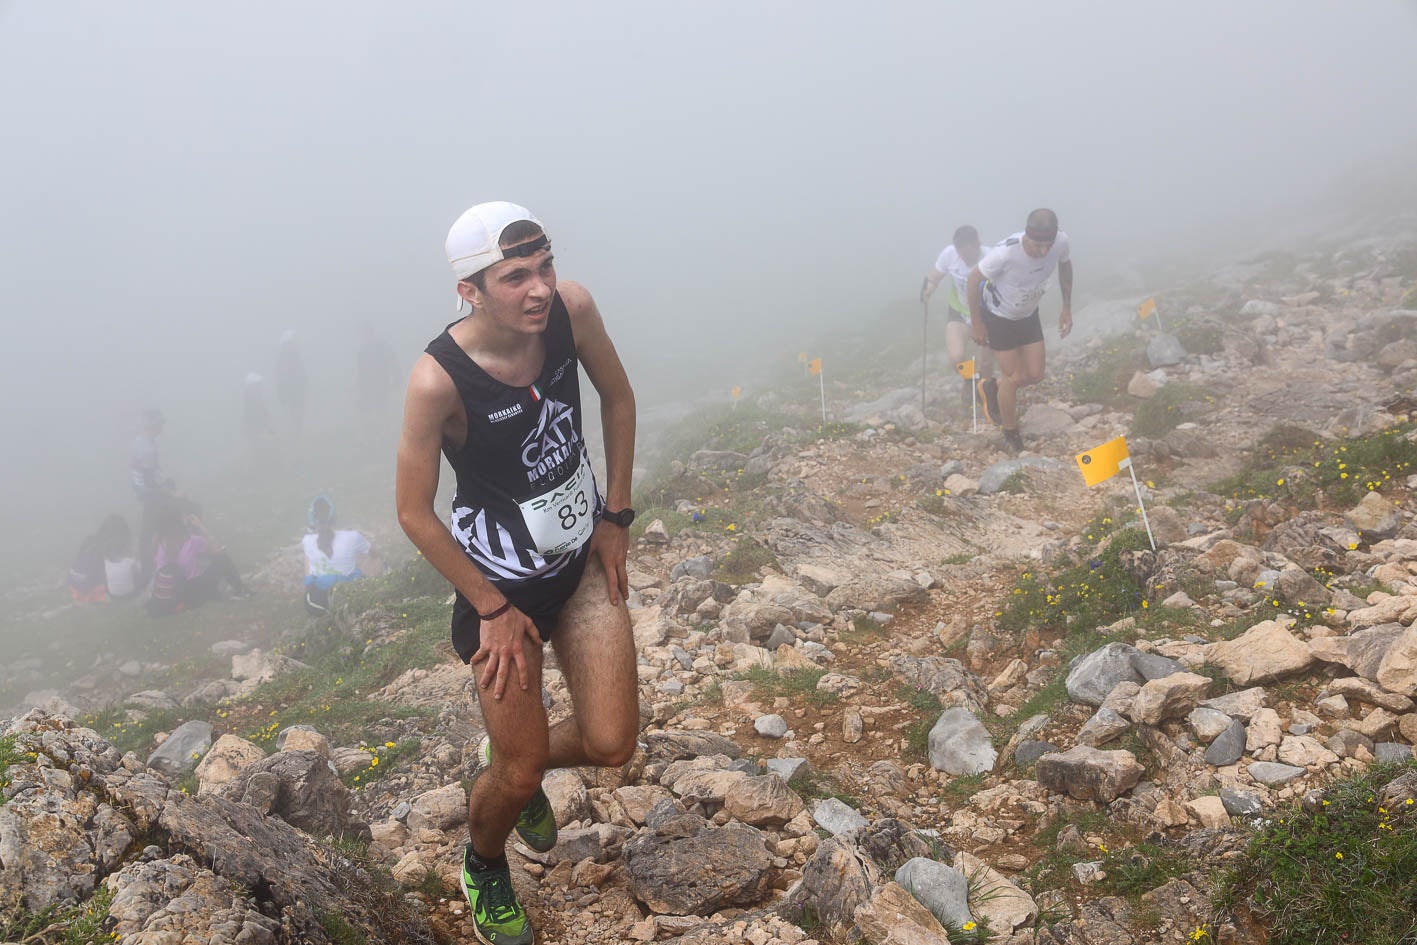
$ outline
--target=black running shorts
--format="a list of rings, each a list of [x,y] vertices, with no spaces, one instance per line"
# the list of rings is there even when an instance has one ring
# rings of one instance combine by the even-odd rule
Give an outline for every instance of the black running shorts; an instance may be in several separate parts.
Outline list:
[[[492,582],[511,604],[528,616],[537,627],[543,642],[548,642],[554,632],[561,611],[579,586],[589,558],[589,543],[587,541],[564,568],[554,576],[520,581],[496,581]],[[451,623],[451,639],[458,656],[467,664],[480,647],[480,618],[470,602],[458,591],[454,601]]]
[[[1017,320],[1003,318],[989,311],[986,306],[982,311],[983,320],[987,331],[989,348],[994,351],[1011,351],[1033,343],[1042,343],[1044,339],[1039,312],[1036,308],[1030,316]]]

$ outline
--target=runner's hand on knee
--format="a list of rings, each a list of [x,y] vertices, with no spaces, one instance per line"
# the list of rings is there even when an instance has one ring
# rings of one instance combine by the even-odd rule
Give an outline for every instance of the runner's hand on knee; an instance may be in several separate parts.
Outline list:
[[[515,670],[520,688],[524,691],[528,688],[527,670],[523,634],[537,646],[543,644],[540,635],[533,621],[517,608],[513,607],[496,618],[480,623],[480,647],[470,660],[472,664],[486,663],[480,672],[479,681],[481,688],[486,689],[495,682],[494,698],[499,701],[503,698],[509,672]]]
[[[619,606],[622,600],[627,598],[629,589],[626,563],[629,533],[628,529],[608,522],[602,522],[597,525],[592,537],[590,550],[599,560],[606,576],[609,600],[612,606]]]
[[[974,342],[981,346],[986,346],[988,341],[988,336],[987,331],[982,322],[971,320],[971,336]]]

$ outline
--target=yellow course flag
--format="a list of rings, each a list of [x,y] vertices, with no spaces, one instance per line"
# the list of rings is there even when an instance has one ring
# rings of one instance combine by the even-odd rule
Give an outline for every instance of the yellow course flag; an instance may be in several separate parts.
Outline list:
[[[956,363],[955,368],[963,379],[970,380],[975,378],[976,362],[973,358]]]
[[[809,376],[816,376],[822,374],[822,358],[816,358],[808,362],[808,372]]]
[[[1130,464],[1129,452],[1123,435],[1088,451],[1076,455],[1076,459],[1087,486],[1092,487],[1116,475]]]
[[[1150,297],[1137,306],[1137,314],[1140,320],[1146,320],[1156,313],[1157,307],[1154,297]]]
[[[805,364],[808,360],[808,356],[806,352],[799,352],[797,358],[798,362]]]
[[[741,397],[742,389],[738,386],[734,386],[730,391],[730,396],[732,400],[736,402]]]

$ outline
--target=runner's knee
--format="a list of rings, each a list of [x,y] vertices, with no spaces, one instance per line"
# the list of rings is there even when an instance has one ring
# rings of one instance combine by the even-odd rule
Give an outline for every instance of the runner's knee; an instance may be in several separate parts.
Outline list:
[[[633,732],[627,735],[618,735],[612,732],[598,732],[583,735],[583,748],[586,756],[593,765],[604,767],[618,767],[627,763],[633,755],[636,747],[636,739]]]
[[[540,786],[546,769],[546,756],[542,755],[538,758],[517,758],[494,762],[504,792],[516,798],[529,799]]]

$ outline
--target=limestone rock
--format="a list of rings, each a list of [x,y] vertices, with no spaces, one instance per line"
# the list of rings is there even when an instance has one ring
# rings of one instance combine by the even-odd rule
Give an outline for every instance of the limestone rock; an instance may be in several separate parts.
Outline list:
[[[1184,806],[1195,818],[1204,829],[1218,829],[1228,827],[1230,822],[1230,817],[1221,798],[1217,796],[1203,796],[1186,801]]]
[[[1365,539],[1371,542],[1391,537],[1402,524],[1401,511],[1390,501],[1377,492],[1370,492],[1351,510],[1345,514],[1345,521]]]
[[[1154,368],[1161,368],[1180,364],[1187,356],[1186,349],[1176,336],[1165,333],[1158,333],[1151,338],[1146,347],[1146,354],[1149,364]]]
[[[895,882],[888,882],[874,891],[869,900],[855,911],[856,924],[868,945],[937,945],[948,940],[946,930],[928,908]]]
[[[558,769],[546,772],[542,784],[558,824],[565,824],[585,819],[591,816],[591,804],[589,794],[583,781],[576,771],[567,769]]]
[[[1132,727],[1132,723],[1118,712],[1103,706],[1080,729],[1076,738],[1078,744],[1093,747],[1098,747],[1107,743],[1122,735]]]
[[[196,766],[195,774],[199,781],[198,796],[206,795],[235,779],[244,768],[266,757],[265,751],[253,743],[233,734],[223,734]]]
[[[1206,662],[1221,669],[1231,681],[1241,685],[1270,681],[1301,672],[1311,666],[1315,659],[1308,645],[1293,635],[1282,622],[1267,620],[1255,625],[1235,640],[1211,644],[1206,650]]]
[[[194,768],[200,758],[212,745],[212,726],[205,721],[193,720],[178,726],[148,759],[147,765],[173,779]]]
[[[724,809],[737,820],[755,826],[781,827],[805,809],[801,799],[776,773],[753,777],[747,777],[731,785],[727,791],[724,802]]]
[[[808,914],[826,926],[849,924],[854,921],[856,910],[867,902],[881,878],[880,870],[870,857],[842,838],[832,837],[821,842],[802,870],[802,880],[790,894],[780,910],[789,919],[800,922]]]
[[[411,809],[406,819],[407,828],[415,833],[423,829],[446,831],[465,825],[467,821],[467,793],[460,782],[455,782],[423,793],[411,800]]]
[[[1247,730],[1245,724],[1239,719],[1230,720],[1228,727],[1211,742],[1204,755],[1205,762],[1216,767],[1221,767],[1239,762],[1246,750],[1247,738]]]
[[[974,919],[968,904],[969,885],[965,875],[947,865],[925,857],[915,857],[901,865],[895,875],[895,881],[935,915],[952,927],[957,928]]]
[[[248,801],[248,794],[269,794],[269,804],[256,804],[259,808],[268,810],[291,825],[318,836],[357,834],[368,830],[350,815],[350,793],[326,759],[311,751],[281,751],[245,768],[234,780],[219,789],[219,796],[237,801]]]
[[[709,915],[724,908],[755,905],[769,893],[769,873],[772,861],[761,833],[752,827],[733,823],[717,828],[706,828],[689,837],[664,836],[647,827],[624,845],[623,857],[630,888],[635,897],[654,913],[674,915]]]
[[[835,797],[820,800],[812,809],[812,818],[818,826],[834,835],[840,835],[866,825],[870,822],[857,811]]]
[[[1274,762],[1252,762],[1246,770],[1252,779],[1258,782],[1271,787],[1279,786],[1305,774],[1305,768]]]
[[[970,909],[977,916],[987,921],[990,928],[1002,931],[1015,929],[1033,921],[1038,915],[1037,905],[1029,895],[997,871],[970,853],[960,851],[951,865],[970,880]]]
[[[929,758],[933,768],[958,776],[979,774],[993,770],[998,755],[987,729],[968,709],[955,708],[944,711],[930,731],[928,738]]]
[[[1211,680],[1207,677],[1191,673],[1177,673],[1163,678],[1150,680],[1143,685],[1133,704],[1131,718],[1135,723],[1155,726],[1165,720],[1184,715],[1196,708],[1209,691]]]
[[[1076,746],[1067,752],[1044,755],[1037,761],[1036,772],[1039,783],[1047,789],[1056,793],[1065,793],[1079,800],[1094,800],[1107,804],[1135,786],[1145,769],[1128,750],[1105,751],[1085,746]]]
[[[1382,658],[1376,673],[1376,682],[1384,689],[1390,692],[1409,697],[1417,695],[1417,627],[1408,627],[1406,631],[1392,643]]]

